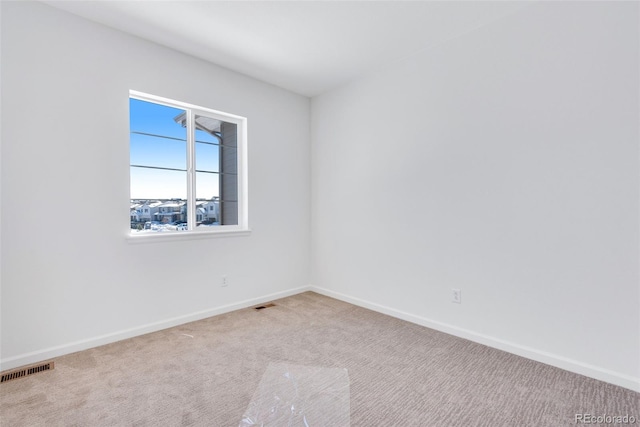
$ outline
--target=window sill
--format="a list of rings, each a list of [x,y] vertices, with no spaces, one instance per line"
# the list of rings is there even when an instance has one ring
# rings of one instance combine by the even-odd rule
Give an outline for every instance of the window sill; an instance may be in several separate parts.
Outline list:
[[[127,242],[136,244],[141,243],[149,243],[169,241],[198,240],[225,237],[236,237],[247,236],[251,234],[251,229],[224,229],[220,230],[194,231],[172,232],[136,233],[131,233],[127,235]]]

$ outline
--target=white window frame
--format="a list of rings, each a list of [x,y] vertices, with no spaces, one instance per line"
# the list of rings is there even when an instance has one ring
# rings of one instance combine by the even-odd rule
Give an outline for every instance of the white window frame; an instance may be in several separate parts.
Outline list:
[[[238,196],[237,200],[238,216],[238,225],[221,225],[209,227],[195,227],[196,222],[195,165],[195,130],[192,125],[187,127],[187,183],[187,194],[188,230],[172,232],[142,233],[137,232],[129,227],[128,239],[133,242],[142,242],[166,240],[179,240],[220,236],[245,235],[250,234],[248,215],[247,124],[247,118],[223,112],[204,107],[138,91],[129,90],[129,98],[150,102],[184,110],[189,123],[195,115],[203,115],[237,125],[237,174]]]

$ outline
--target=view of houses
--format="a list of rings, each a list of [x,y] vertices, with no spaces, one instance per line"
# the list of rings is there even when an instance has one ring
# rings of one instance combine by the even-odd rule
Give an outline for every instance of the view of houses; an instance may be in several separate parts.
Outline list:
[[[177,230],[187,230],[187,204],[185,199],[171,199],[167,200],[159,199],[131,199],[130,211],[131,229],[140,231],[147,230],[154,231]],[[204,225],[218,225],[220,216],[219,213],[219,199],[216,197],[210,200],[196,200],[196,218],[197,226]]]

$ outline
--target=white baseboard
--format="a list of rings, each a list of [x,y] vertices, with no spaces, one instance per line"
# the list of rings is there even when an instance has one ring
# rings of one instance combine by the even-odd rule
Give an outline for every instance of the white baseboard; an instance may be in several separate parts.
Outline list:
[[[201,311],[129,329],[24,354],[0,360],[0,370],[6,370],[35,363],[76,352],[176,326],[259,304],[269,301],[294,295],[307,291],[311,291],[410,322],[495,348],[520,356],[589,377],[640,392],[640,378],[636,378],[564,357],[517,344],[405,312],[316,286],[311,285],[292,289]]]
[[[489,336],[405,312],[320,287],[311,285],[309,290],[330,297],[410,322],[491,347],[575,373],[613,384],[635,391],[640,392],[640,379],[564,357]]]
[[[129,329],[66,344],[7,358],[0,360],[0,370],[2,371],[36,363],[57,357],[107,344],[145,334],[158,331],[183,324],[248,307],[297,294],[310,290],[310,286],[304,286],[255,298],[205,310],[156,322]]]

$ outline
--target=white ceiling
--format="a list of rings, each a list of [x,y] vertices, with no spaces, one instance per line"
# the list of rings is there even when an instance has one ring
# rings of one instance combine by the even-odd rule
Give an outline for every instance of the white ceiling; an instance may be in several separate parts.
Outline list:
[[[45,0],[47,4],[208,61],[306,96],[314,96],[345,83],[357,76],[472,30],[525,7],[527,3],[508,1],[275,1],[73,1]]]

